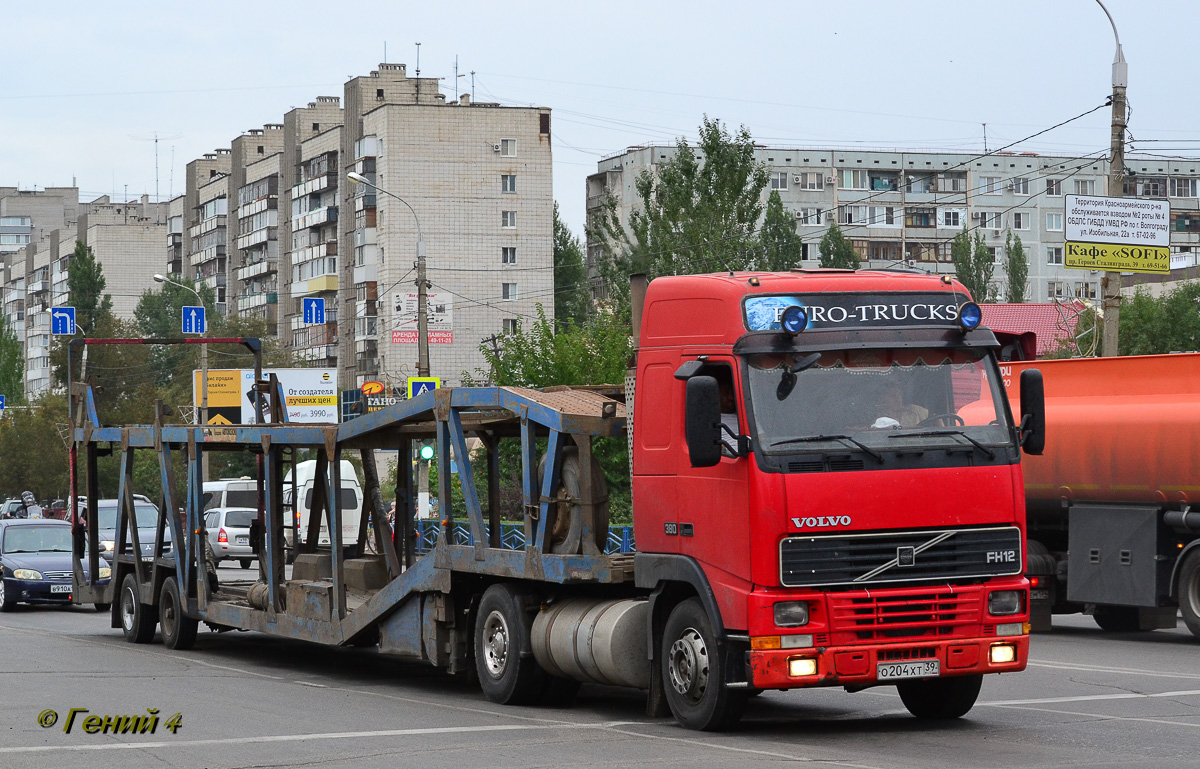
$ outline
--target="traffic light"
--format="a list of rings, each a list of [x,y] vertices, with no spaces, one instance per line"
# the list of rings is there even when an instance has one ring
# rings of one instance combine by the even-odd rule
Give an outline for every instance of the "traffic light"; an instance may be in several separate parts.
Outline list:
[[[432,461],[435,456],[435,449],[433,443],[428,441],[422,442],[418,452],[419,458],[423,461]]]

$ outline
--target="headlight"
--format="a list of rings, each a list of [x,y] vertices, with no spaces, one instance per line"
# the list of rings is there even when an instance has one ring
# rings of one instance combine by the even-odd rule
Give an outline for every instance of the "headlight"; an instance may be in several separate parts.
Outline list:
[[[100,567],[98,570],[98,579],[105,579],[111,577],[111,567]]]
[[[808,624],[809,620],[809,608],[807,600],[774,603],[774,620],[777,627],[796,627]]]
[[[100,548],[102,552],[111,552],[114,548],[115,542],[106,540],[100,542]]]
[[[14,578],[26,580],[43,580],[44,578],[41,572],[30,569],[14,569],[13,574]]]
[[[1024,591],[1008,590],[1006,591],[996,591],[989,594],[988,605],[989,613],[995,616],[1018,614],[1022,609]]]

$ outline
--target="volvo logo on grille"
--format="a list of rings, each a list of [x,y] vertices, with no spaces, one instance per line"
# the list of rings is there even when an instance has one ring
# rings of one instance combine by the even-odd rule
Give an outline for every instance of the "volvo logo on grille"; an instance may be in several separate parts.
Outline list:
[[[896,549],[896,562],[899,567],[911,567],[915,565],[915,548],[910,546],[903,546]]]
[[[851,523],[851,516],[841,516],[799,517],[790,518],[792,523],[796,528],[823,528],[839,526],[849,526]]]

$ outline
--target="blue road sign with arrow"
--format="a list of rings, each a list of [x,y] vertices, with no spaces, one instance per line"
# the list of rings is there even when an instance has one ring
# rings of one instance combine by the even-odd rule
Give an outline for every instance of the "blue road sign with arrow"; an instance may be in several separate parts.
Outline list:
[[[188,333],[202,334],[206,333],[206,308],[203,306],[184,306],[181,308],[182,318],[182,333]]]
[[[4,411],[6,407],[6,395],[0,395],[0,412]]]
[[[303,323],[313,325],[320,325],[325,323],[325,307],[323,298],[303,298],[302,303]]]
[[[52,335],[74,335],[76,332],[75,311],[75,307],[56,307],[51,309],[51,331]]]

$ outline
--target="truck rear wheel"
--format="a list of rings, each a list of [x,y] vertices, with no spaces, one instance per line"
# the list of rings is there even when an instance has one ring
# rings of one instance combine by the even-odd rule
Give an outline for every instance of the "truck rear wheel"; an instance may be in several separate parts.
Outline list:
[[[171,650],[187,650],[193,647],[197,634],[198,621],[187,616],[185,603],[181,598],[176,578],[172,576],[166,578],[161,589],[159,602],[160,622],[164,645]]]
[[[897,690],[903,703],[912,715],[920,719],[933,720],[949,720],[959,718],[969,712],[975,703],[981,688],[982,675],[966,676],[910,681],[897,684]]]
[[[1178,601],[1184,621],[1190,632],[1195,636],[1200,636],[1200,550],[1193,550],[1185,559],[1180,570],[1179,580],[1177,590]]]
[[[127,641],[143,644],[150,643],[153,639],[158,619],[156,607],[140,603],[139,599],[140,587],[133,573],[126,575],[122,582],[119,600],[119,613],[123,634]]]
[[[708,616],[698,598],[690,598],[677,605],[672,611],[666,623],[659,655],[664,688],[668,705],[675,719],[686,728],[708,731],[721,731],[735,724],[741,718],[747,699],[745,691],[731,690],[725,685],[726,673]]]
[[[493,585],[484,592],[477,611],[475,631],[475,663],[482,690],[487,699],[498,704],[515,705],[531,704],[541,697],[547,686],[547,676],[533,657],[530,641],[531,621],[524,610],[525,600],[512,586],[503,583]]]

